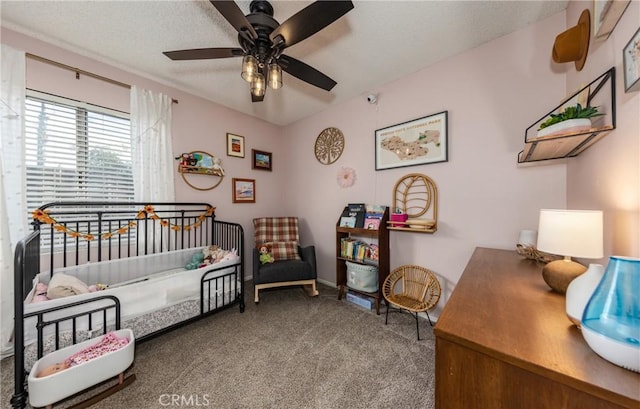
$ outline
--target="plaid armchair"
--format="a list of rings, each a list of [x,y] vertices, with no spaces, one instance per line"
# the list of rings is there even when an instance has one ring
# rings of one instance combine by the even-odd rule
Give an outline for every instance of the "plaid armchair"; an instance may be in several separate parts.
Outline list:
[[[253,250],[253,279],[255,290],[255,303],[259,302],[259,289],[284,286],[301,285],[305,286],[311,296],[318,295],[316,284],[317,273],[316,269],[315,246],[309,246],[302,248],[299,243],[298,218],[294,217],[264,217],[253,219],[255,232],[254,236],[256,246]],[[271,253],[272,262],[261,263],[261,250]]]

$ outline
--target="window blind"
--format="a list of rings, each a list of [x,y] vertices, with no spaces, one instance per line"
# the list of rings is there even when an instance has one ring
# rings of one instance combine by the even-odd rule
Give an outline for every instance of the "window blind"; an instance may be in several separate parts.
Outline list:
[[[43,204],[55,201],[134,201],[134,195],[129,114],[48,94],[28,90],[26,99],[25,132],[25,157],[27,184],[27,202],[30,213]]]

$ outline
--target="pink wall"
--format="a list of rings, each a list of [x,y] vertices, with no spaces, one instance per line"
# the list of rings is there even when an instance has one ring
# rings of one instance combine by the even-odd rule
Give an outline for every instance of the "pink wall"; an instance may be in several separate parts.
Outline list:
[[[305,234],[317,245],[320,278],[335,283],[335,224],[344,205],[350,202],[391,204],[394,183],[407,173],[423,173],[434,179],[439,191],[439,229],[434,235],[391,231],[391,269],[403,264],[418,264],[432,269],[447,283],[447,293],[461,274],[474,248],[480,246],[514,249],[520,229],[537,228],[539,209],[543,207],[564,207],[566,198],[565,163],[542,163],[531,166],[517,166],[517,154],[523,147],[524,129],[549,110],[549,106],[565,97],[565,77],[551,70],[551,45],[556,34],[564,28],[565,14],[561,13],[539,23],[476,48],[374,90],[379,96],[377,105],[368,104],[365,95],[287,127],[289,169],[305,171],[292,172],[289,184],[297,188],[288,191],[287,202],[309,224]],[[379,171],[374,170],[374,133],[376,129],[443,111],[449,111],[449,162]],[[346,149],[337,162],[328,166],[317,163],[313,155],[313,142],[320,131],[329,126],[339,127],[345,135]],[[358,175],[353,188],[341,189],[336,182],[336,174],[341,166],[353,167]]]
[[[598,209],[604,212],[605,257],[598,262],[606,264],[609,255],[616,255],[640,257],[640,92],[624,93],[624,74],[622,50],[640,26],[640,2],[632,1],[622,16],[614,30],[607,40],[592,40],[590,46],[586,63],[582,71],[577,72],[574,66],[568,63],[565,68],[567,75],[567,90],[576,89],[581,84],[588,83],[613,66],[616,68],[616,129],[580,156],[569,162],[567,177],[567,207],[577,209]],[[573,2],[568,6],[566,25],[570,27],[575,25],[581,12],[587,7],[593,13],[593,2]]]

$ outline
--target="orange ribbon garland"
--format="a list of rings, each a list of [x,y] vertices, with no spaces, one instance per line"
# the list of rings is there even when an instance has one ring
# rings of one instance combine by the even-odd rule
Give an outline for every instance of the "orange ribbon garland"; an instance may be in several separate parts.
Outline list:
[[[136,215],[136,219],[144,219],[148,217],[153,220],[160,220],[160,226],[167,227],[174,231],[178,231],[182,230],[187,231],[198,228],[207,217],[213,215],[215,208],[208,205],[206,211],[197,217],[197,221],[189,225],[181,226],[172,223],[167,219],[162,219],[155,211],[153,205],[146,205],[143,209],[139,210]],[[32,214],[32,218],[44,224],[51,224],[56,231],[68,234],[73,238],[82,238],[90,241],[95,240],[96,236],[92,234],[78,232],[63,225],[49,215],[47,210],[36,209]],[[100,236],[104,239],[112,238],[115,235],[125,234],[131,228],[135,227],[137,224],[134,220],[126,225],[112,231],[104,233]]]

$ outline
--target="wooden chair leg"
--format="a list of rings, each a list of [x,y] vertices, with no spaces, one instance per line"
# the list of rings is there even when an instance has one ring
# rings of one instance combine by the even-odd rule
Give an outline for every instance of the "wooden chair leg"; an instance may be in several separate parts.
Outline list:
[[[255,303],[259,303],[259,289],[256,287],[254,291],[254,301]]]

